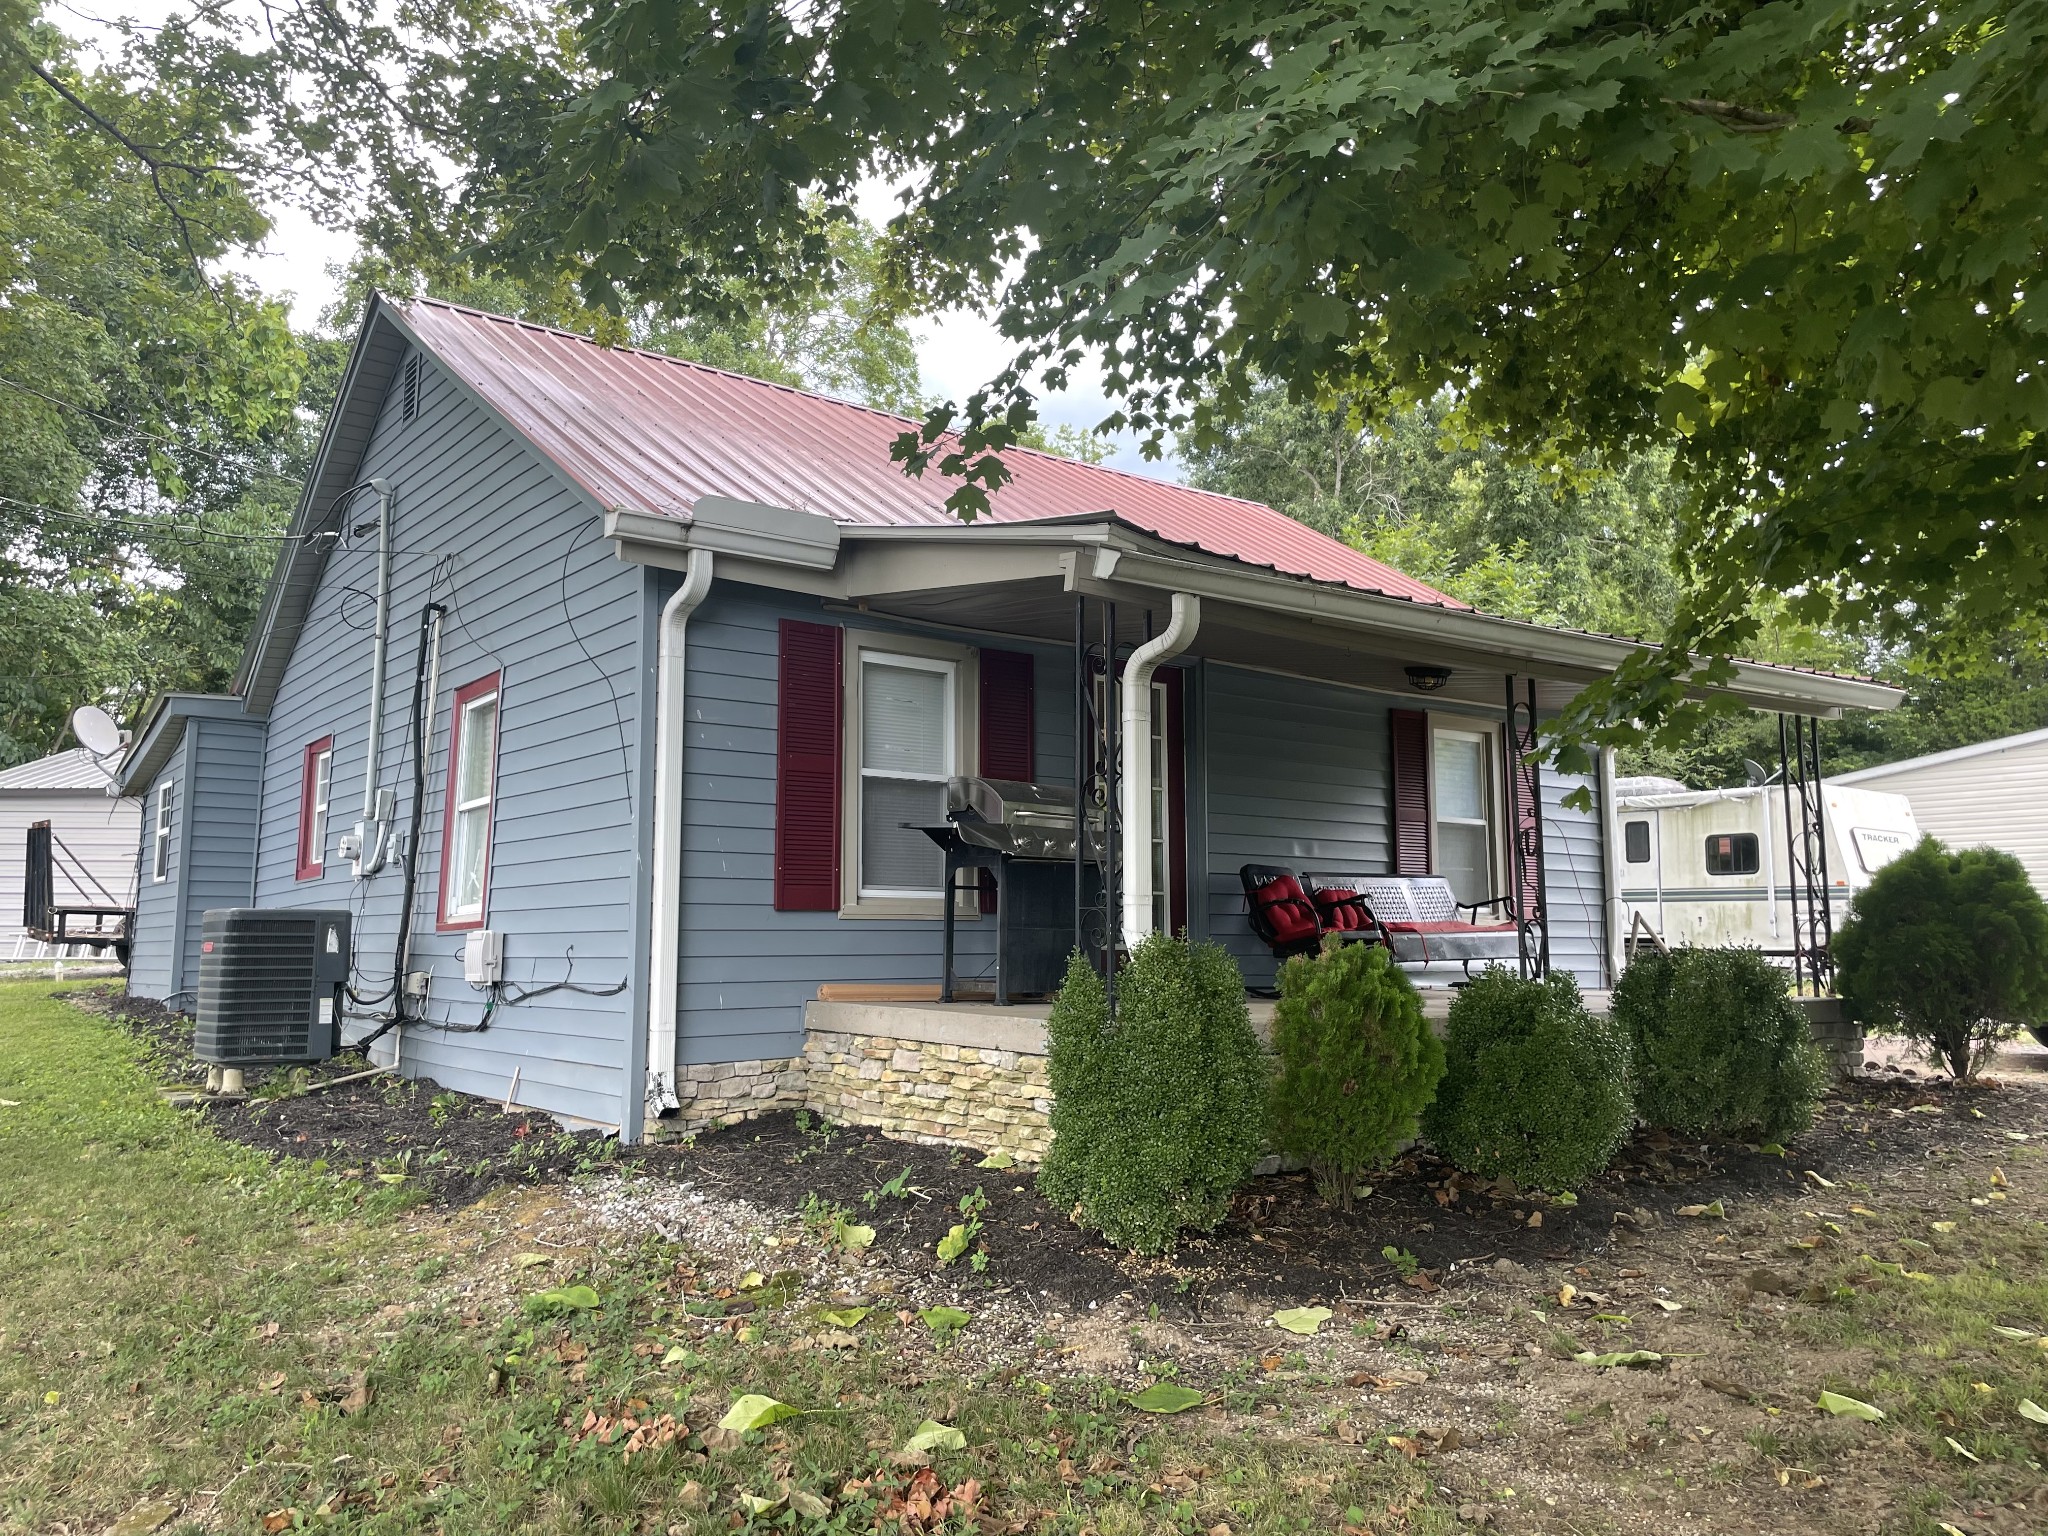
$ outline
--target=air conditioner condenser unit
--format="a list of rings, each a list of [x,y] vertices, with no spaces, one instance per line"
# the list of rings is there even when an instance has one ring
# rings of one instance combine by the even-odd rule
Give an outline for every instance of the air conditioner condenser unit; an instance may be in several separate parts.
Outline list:
[[[229,1067],[317,1062],[334,1056],[340,1040],[341,994],[350,973],[351,915],[344,909],[215,909],[204,912],[194,1054],[200,1060]]]

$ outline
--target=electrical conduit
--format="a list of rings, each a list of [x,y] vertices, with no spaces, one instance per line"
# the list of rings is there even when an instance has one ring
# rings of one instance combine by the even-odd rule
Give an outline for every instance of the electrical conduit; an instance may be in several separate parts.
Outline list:
[[[651,1118],[670,1114],[681,1108],[675,1081],[677,1047],[683,805],[682,775],[686,730],[686,626],[691,615],[709,593],[713,575],[713,553],[695,547],[689,551],[682,583],[664,605],[658,622],[651,929],[646,1066],[646,1109]]]
[[[391,521],[392,491],[388,480],[372,479],[363,483],[378,496],[378,575],[364,791],[355,874],[360,878],[377,873],[384,863],[389,829],[383,824],[379,803],[379,777],[391,592]]]
[[[1160,664],[1183,653],[1193,641],[1200,624],[1200,598],[1180,591],[1172,595],[1171,619],[1164,632],[1136,648],[1126,662],[1121,685],[1120,733],[1123,746],[1123,769],[1119,807],[1122,826],[1122,930],[1126,945],[1133,948],[1151,931],[1152,915],[1152,706],[1151,683]]]

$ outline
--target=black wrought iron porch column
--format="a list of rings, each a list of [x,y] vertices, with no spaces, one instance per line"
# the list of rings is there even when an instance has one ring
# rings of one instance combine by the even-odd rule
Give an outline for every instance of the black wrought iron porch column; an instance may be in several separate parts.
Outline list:
[[[1817,996],[1833,982],[1831,889],[1827,861],[1824,784],[1821,773],[1818,718],[1779,715],[1780,779],[1783,794],[1795,984],[1802,989],[1810,982]]]
[[[1103,893],[1103,970],[1107,1011],[1113,1019],[1116,1011],[1116,982],[1121,904],[1121,824],[1119,790],[1122,756],[1117,645],[1117,610],[1114,601],[1103,602],[1102,678],[1103,682],[1101,721],[1104,838],[1101,859]]]
[[[1544,857],[1540,733],[1535,678],[1523,679],[1525,691],[1519,699],[1515,674],[1506,675],[1506,720],[1503,735],[1504,783],[1507,787],[1505,810],[1510,824],[1509,910],[1516,922],[1519,972],[1525,980],[1546,977],[1550,968],[1546,870]]]

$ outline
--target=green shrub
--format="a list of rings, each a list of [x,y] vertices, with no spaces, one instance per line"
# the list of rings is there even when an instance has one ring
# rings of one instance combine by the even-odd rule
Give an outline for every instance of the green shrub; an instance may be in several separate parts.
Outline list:
[[[1851,916],[1835,939],[1838,987],[1853,1016],[1875,1031],[1902,1035],[1926,1047],[1932,1060],[1963,1080],[1974,1075],[1999,1039],[2048,1016],[2048,911],[2019,862],[2009,854],[1982,847],[1954,853],[1931,836],[1878,872],[1852,903]]]
[[[1273,1037],[1280,1070],[1273,1082],[1271,1124],[1274,1148],[1306,1163],[1324,1200],[1349,1210],[1359,1174],[1384,1165],[1401,1144],[1415,1136],[1420,1113],[1433,1096],[1444,1069],[1444,1048],[1425,1020],[1417,991],[1382,946],[1353,943],[1333,946],[1316,955],[1296,955],[1282,968]]]
[[[1118,978],[1118,1017],[1108,1020],[1101,982],[1079,956],[1074,957],[1048,1024],[1048,1074],[1053,1095],[1053,1142],[1038,1179],[1047,1197],[1120,1246],[1146,1253],[1165,1252],[1183,1228],[1210,1230],[1226,1215],[1230,1199],[1263,1150],[1267,1070],[1249,1019],[1240,972],[1221,948],[1155,934],[1141,943]]]
[[[1614,988],[1612,1014],[1631,1044],[1636,1113],[1644,1122],[1690,1135],[1719,1135],[1773,1142],[1786,1142],[1809,1128],[1830,1076],[1826,1056],[1813,1040],[1804,1011],[1787,995],[1787,975],[1752,947],[1645,950],[1632,961]]]
[[[1449,1011],[1445,1077],[1423,1120],[1425,1133],[1440,1154],[1464,1170],[1543,1189],[1565,1190],[1604,1166],[1627,1137],[1633,1121],[1627,1040],[1617,1026],[1589,1014],[1571,977],[1555,973],[1543,982],[1525,981],[1495,966],[1459,992]]]

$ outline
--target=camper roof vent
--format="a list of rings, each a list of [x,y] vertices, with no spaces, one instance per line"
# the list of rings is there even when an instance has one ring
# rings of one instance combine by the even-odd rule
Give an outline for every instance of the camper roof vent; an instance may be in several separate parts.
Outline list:
[[[235,1067],[324,1061],[335,1054],[339,1039],[339,994],[348,977],[350,953],[350,912],[342,909],[215,909],[204,912],[194,1053],[201,1061]]]

